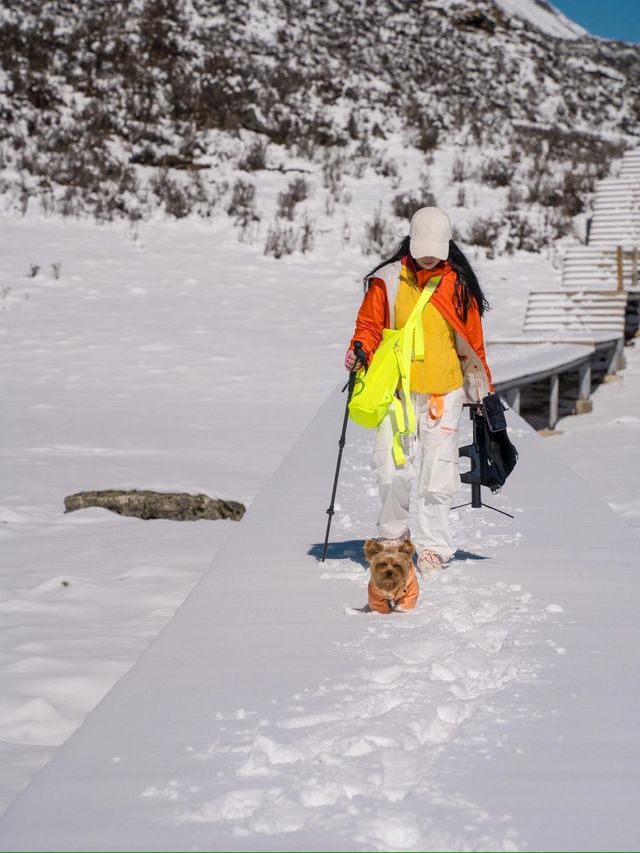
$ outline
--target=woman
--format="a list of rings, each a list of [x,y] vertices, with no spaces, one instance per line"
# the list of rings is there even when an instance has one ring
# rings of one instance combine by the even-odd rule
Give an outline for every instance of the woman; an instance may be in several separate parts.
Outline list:
[[[355,365],[354,342],[360,340],[369,363],[381,339],[383,328],[402,328],[425,285],[436,275],[441,278],[421,317],[424,328],[424,361],[414,361],[411,370],[410,391],[416,414],[417,434],[405,448],[406,463],[401,466],[395,464],[392,451],[394,435],[393,412],[389,412],[376,430],[373,463],[379,487],[381,507],[377,525],[380,541],[392,546],[409,537],[408,524],[411,484],[417,475],[417,531],[414,538],[420,571],[440,570],[452,558],[454,550],[449,522],[449,511],[459,486],[458,457],[458,431],[465,400],[477,403],[494,388],[485,355],[481,318],[489,306],[467,259],[452,239],[450,220],[443,210],[427,206],[415,212],[410,224],[410,233],[399,245],[394,255],[380,264],[364,278],[365,296],[357,317],[355,332],[345,358],[345,368],[350,371]]]

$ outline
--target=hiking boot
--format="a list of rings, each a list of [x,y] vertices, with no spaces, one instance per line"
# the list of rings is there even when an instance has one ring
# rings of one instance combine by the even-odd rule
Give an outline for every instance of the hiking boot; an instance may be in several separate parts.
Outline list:
[[[445,560],[436,552],[429,549],[425,549],[420,554],[417,561],[417,567],[420,572],[435,572],[444,568],[446,564]]]
[[[394,538],[378,537],[377,541],[386,548],[392,549],[397,548],[405,541],[410,539],[410,532],[408,529],[399,537]]]

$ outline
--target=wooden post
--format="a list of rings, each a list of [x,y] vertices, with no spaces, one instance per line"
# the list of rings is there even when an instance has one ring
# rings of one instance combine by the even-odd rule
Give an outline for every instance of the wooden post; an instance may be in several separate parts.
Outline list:
[[[504,395],[509,406],[516,414],[520,414],[520,402],[521,398],[520,391],[520,387],[515,387],[517,388],[512,388],[505,391]]]
[[[632,262],[631,285],[634,288],[638,286],[638,248],[634,247],[632,254]]]
[[[617,276],[617,288],[618,292],[624,291],[624,286],[623,253],[623,248],[619,244],[616,248]]]
[[[549,420],[549,429],[553,430],[558,420],[559,412],[559,374],[554,374],[551,376],[550,389]]]
[[[591,375],[592,371],[590,358],[579,367],[579,390],[578,399],[576,403],[576,414],[584,414],[592,411],[593,407],[590,397],[591,389]]]

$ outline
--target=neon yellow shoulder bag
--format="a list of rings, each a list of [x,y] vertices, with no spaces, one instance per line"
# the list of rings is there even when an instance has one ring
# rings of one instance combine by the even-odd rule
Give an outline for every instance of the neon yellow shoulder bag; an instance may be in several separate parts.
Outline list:
[[[409,384],[412,360],[424,360],[424,337],[422,313],[443,276],[435,276],[428,281],[404,326],[400,329],[383,329],[382,339],[367,370],[358,370],[353,393],[348,407],[351,420],[366,428],[377,428],[391,407],[394,415],[394,431],[393,456],[397,465],[404,465],[405,459],[400,436],[416,433],[415,411],[411,400]],[[390,305],[390,312],[393,317],[394,306]],[[397,393],[399,388],[402,392],[402,400]]]

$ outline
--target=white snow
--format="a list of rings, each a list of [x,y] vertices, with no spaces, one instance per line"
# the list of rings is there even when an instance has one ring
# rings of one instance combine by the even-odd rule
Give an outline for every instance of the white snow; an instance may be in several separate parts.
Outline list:
[[[256,500],[235,536],[229,538],[195,591],[127,677],[123,678],[6,816],[1,828],[11,849],[125,849],[332,849],[362,850],[487,849],[576,849],[586,842],[623,841],[633,836],[631,792],[618,762],[634,755],[636,670],[627,635],[616,628],[634,616],[638,594],[634,539],[623,523],[564,466],[555,446],[512,418],[512,430],[522,454],[518,479],[491,503],[516,514],[516,520],[464,508],[454,514],[458,559],[441,575],[423,580],[419,608],[398,618],[353,613],[367,598],[360,544],[336,517],[329,557],[322,570],[317,562],[323,521],[318,516],[335,451],[335,432],[344,400],[336,389]],[[357,530],[371,530],[377,500],[362,489],[369,481],[370,434],[351,428],[340,494]],[[614,547],[618,558],[603,589],[599,547]],[[562,519],[547,494],[553,477],[555,496],[575,513]],[[588,811],[591,796],[597,796],[603,809]],[[36,811],[38,822],[24,820]]]
[[[526,343],[521,334],[517,340],[510,344],[498,343],[488,346],[488,356],[496,366],[492,371],[492,377],[495,383],[505,382],[558,367],[564,364],[568,365],[578,359],[591,355],[594,351],[594,347],[586,344],[581,345],[575,344],[534,342]]]
[[[564,458],[590,483],[592,488],[603,497],[615,512],[623,518],[636,533],[640,534],[640,489],[637,478],[640,471],[640,407],[638,403],[638,390],[640,386],[640,347],[636,344],[625,349],[627,368],[597,392],[593,411],[577,418],[569,417],[560,420],[556,427],[561,433],[556,440]]]
[[[135,236],[118,227],[4,216],[0,309],[3,431],[0,536],[2,542],[0,740],[3,803],[8,805],[66,740],[60,759],[80,768],[90,754],[102,768],[90,786],[82,773],[74,796],[94,798],[92,808],[114,803],[143,824],[149,816],[169,822],[152,844],[278,848],[290,832],[294,844],[344,845],[343,849],[518,849],[530,829],[524,796],[514,817],[476,796],[451,770],[463,749],[465,760],[500,767],[500,751],[527,755],[522,778],[542,792],[533,746],[513,735],[524,720],[549,722],[552,708],[544,690],[560,660],[582,661],[592,653],[583,616],[599,583],[592,553],[562,556],[559,567],[540,564],[540,534],[525,521],[548,504],[546,489],[533,510],[525,501],[541,443],[519,420],[512,423],[514,443],[529,450],[520,486],[488,501],[517,515],[513,523],[487,511],[459,510],[454,516],[459,558],[445,574],[427,583],[418,610],[402,620],[360,615],[367,582],[360,541],[372,532],[376,501],[368,460],[370,436],[351,429],[332,540],[337,543],[322,568],[316,560],[333,473],[342,399],[314,418],[315,412],[343,375],[342,358],[361,296],[358,278],[370,263],[349,246],[276,261],[237,241],[227,224],[149,222]],[[596,392],[594,414],[560,422],[562,433],[544,444],[574,466],[590,483],[570,492],[571,474],[564,468],[556,489],[570,489],[563,511],[568,522],[599,530],[604,556],[625,527],[593,509],[591,494],[599,492],[628,523],[640,526],[640,504],[630,471],[637,469],[638,357],[632,348],[623,379]],[[187,523],[141,522],[96,509],[63,515],[64,496],[86,488],[128,487],[197,491],[251,503],[269,481],[256,521]],[[495,311],[486,318],[489,337],[518,334],[528,287],[557,275],[544,257],[519,256],[477,263]],[[174,707],[166,708],[135,674],[121,678],[168,622],[168,627],[142,660],[168,680]],[[275,469],[312,417],[324,445],[289,458],[294,470],[271,481]],[[204,574],[205,592],[189,599],[197,644],[172,646],[172,636],[192,620],[188,608],[172,623],[170,618]],[[251,587],[267,571],[275,578],[262,606],[289,613],[281,626],[251,600]],[[544,547],[551,561],[567,530],[551,510]],[[51,815],[40,811],[41,826],[63,831],[62,804],[51,799]],[[186,692],[196,664],[211,668],[195,697]],[[91,738],[116,707],[121,715],[100,744]],[[119,686],[73,739],[67,739],[117,681]],[[136,844],[124,819],[110,843]],[[161,752],[148,764],[153,732],[166,732]],[[271,548],[267,553],[251,551],[251,525]],[[599,665],[615,669],[619,649],[613,643]],[[623,548],[616,570],[631,571],[633,558]],[[215,566],[234,568],[230,579],[217,577]],[[296,464],[313,480],[297,483]],[[571,701],[556,702],[564,721]],[[585,589],[575,588],[585,564]]]
[[[569,39],[575,39],[587,34],[587,30],[566,16],[550,3],[545,0],[495,0],[493,1],[509,15],[521,19],[544,33],[558,38]]]

